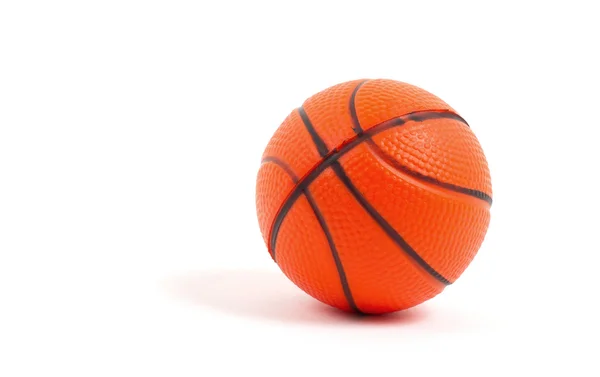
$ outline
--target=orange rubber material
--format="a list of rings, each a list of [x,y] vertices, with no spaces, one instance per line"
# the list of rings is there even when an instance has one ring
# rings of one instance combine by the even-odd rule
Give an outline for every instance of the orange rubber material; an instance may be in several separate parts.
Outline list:
[[[467,124],[450,106],[429,92],[408,84],[390,80],[357,80],[340,84],[315,94],[288,116],[267,145],[257,179],[256,202],[259,226],[270,253],[286,276],[309,295],[340,310],[367,313],[387,313],[412,307],[434,297],[461,275],[474,258],[484,239],[490,219],[491,181],[485,156],[477,139]]]

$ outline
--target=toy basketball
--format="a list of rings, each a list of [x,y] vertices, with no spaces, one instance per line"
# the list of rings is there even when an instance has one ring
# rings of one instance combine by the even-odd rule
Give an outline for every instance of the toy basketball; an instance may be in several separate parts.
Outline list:
[[[256,202],[259,225],[270,255],[287,277],[302,290],[322,302],[345,311],[375,314],[407,309],[432,298],[458,279],[474,258],[484,239],[489,224],[492,195],[490,174],[482,148],[467,122],[450,106],[434,95],[420,88],[401,82],[380,79],[351,81],[334,86],[312,96],[284,120],[267,145],[257,177]]]

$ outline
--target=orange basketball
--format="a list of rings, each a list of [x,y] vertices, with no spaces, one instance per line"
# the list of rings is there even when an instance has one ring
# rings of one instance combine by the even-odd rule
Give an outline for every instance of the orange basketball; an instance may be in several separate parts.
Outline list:
[[[286,118],[267,145],[257,177],[256,202],[259,226],[271,256],[288,278],[308,294],[325,303],[343,310],[361,313],[387,313],[412,307],[434,297],[459,278],[475,256],[482,243],[489,224],[492,189],[489,170],[482,148],[466,121],[445,102],[423,89],[402,82],[381,79],[351,81],[334,86],[312,96]]]

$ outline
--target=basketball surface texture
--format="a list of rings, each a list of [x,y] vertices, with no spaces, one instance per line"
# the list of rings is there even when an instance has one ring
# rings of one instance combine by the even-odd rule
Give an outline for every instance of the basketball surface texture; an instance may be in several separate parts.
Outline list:
[[[271,256],[288,278],[308,294],[325,303],[343,310],[361,313],[385,313],[406,309],[432,298],[458,279],[473,259],[482,243],[489,224],[492,189],[489,171],[482,148],[466,121],[451,107],[433,94],[406,83],[382,79],[351,81],[334,86],[312,96],[284,120],[267,145],[257,177],[256,202],[259,226]]]

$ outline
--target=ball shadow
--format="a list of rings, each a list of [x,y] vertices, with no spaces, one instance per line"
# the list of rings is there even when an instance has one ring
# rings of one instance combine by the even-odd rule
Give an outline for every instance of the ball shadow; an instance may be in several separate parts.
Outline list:
[[[303,324],[326,325],[377,325],[400,324],[407,325],[423,321],[427,316],[427,311],[420,307],[385,315],[358,315],[344,312],[321,303],[307,295],[289,281],[278,271],[238,269],[240,270],[199,271],[171,277],[163,281],[163,286],[170,296],[187,303],[201,306],[235,316],[263,320]]]

